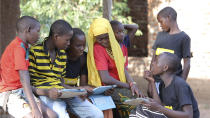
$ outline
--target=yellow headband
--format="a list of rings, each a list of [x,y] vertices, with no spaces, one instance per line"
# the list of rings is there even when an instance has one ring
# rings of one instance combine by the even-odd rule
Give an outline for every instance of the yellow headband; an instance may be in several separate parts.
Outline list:
[[[88,84],[91,85],[98,87],[96,86],[101,86],[101,80],[99,76],[98,71],[96,68],[93,50],[94,48],[95,38],[93,37],[99,35],[103,34],[108,33],[109,37],[110,44],[112,49],[113,57],[114,55],[115,64],[117,68],[118,74],[121,82],[126,82],[125,76],[124,69],[125,58],[124,57],[120,46],[115,38],[113,31],[110,24],[108,20],[103,18],[97,18],[99,19],[95,19],[91,25],[88,34],[88,40],[87,38],[88,46],[87,64],[88,68]]]
[[[99,19],[94,20],[92,24],[92,29],[94,37],[95,36],[103,34],[108,33],[108,27],[109,21],[103,18],[99,18]]]

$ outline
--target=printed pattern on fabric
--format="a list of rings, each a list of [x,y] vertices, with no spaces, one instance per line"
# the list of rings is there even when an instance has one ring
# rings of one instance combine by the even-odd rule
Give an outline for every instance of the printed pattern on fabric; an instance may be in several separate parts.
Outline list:
[[[57,52],[55,61],[52,64],[48,50],[47,52],[45,44],[44,42],[40,44],[38,44],[30,49],[29,61],[30,63],[29,69],[31,78],[31,81],[32,85],[38,88],[63,88],[63,86],[61,86],[61,82],[60,78],[64,75],[65,71],[67,57],[65,51],[63,50],[58,50]]]
[[[141,105],[138,106],[134,109],[132,110],[130,116],[129,114],[129,118],[167,118],[164,114],[157,111],[152,111],[148,109],[148,108]]]
[[[79,77],[80,79],[79,75],[77,78],[69,78],[65,77],[64,79],[64,83],[68,85],[73,85],[74,86],[75,84],[76,86],[79,81]]]
[[[161,48],[157,48],[156,51],[156,55],[160,55],[161,53],[168,52],[174,54],[174,50],[167,49]]]
[[[138,97],[136,96],[137,95],[133,96],[131,90],[126,88],[115,88],[115,89],[112,95],[111,95],[113,100],[114,100],[115,105],[116,103],[116,107],[117,111],[122,118],[128,118],[131,110],[135,108],[135,106],[124,104],[124,101],[130,99]]]

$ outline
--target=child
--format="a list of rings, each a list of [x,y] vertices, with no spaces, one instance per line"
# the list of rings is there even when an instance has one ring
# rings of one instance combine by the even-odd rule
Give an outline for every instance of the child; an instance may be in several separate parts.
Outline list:
[[[88,76],[87,69],[87,54],[88,53],[84,52],[86,46],[86,42],[85,33],[81,30],[78,28],[73,28],[73,35],[70,41],[70,44],[66,50],[67,56],[66,72],[64,78],[62,79],[63,81],[63,83],[62,83],[64,87],[69,89],[73,88],[80,89],[85,89],[90,93],[92,92],[93,88],[93,87],[87,85],[88,78],[86,77]],[[77,109],[72,109],[75,114],[81,114],[81,109],[84,109],[83,116],[81,117],[87,118],[85,117],[98,118],[103,118],[103,115],[101,110],[100,110],[94,105],[88,101],[85,97],[86,96],[81,96],[81,98],[77,97],[73,98],[72,100],[67,102],[68,103],[69,103],[71,107],[72,102],[74,102],[74,105],[78,107]],[[78,85],[78,80],[80,77],[80,83],[79,81],[80,86],[76,86]]]
[[[191,55],[190,50],[190,38],[185,32],[180,30],[177,23],[177,14],[175,10],[173,8],[169,7],[166,7],[160,11],[157,16],[158,22],[160,23],[160,27],[161,27],[163,31],[158,33],[157,38],[152,48],[154,51],[153,50],[153,55],[151,63],[152,63],[155,58],[155,56],[160,54],[163,52],[169,52],[175,54],[179,57],[179,66],[176,72],[176,74],[180,76],[185,80],[186,80],[190,69],[190,59]],[[157,90],[160,83],[159,81],[162,80],[157,76],[155,77],[157,88]],[[182,71],[181,59],[182,60],[183,59],[184,61],[184,66]]]
[[[16,118],[29,117],[41,118],[50,117],[56,117],[56,114],[44,105],[34,97],[30,83],[30,78],[28,70],[29,61],[28,58],[29,44],[32,45],[37,42],[38,38],[39,40],[40,25],[39,21],[38,21],[32,17],[28,16],[24,16],[19,19],[18,19],[16,27],[17,29],[17,35],[15,39],[8,45],[3,54],[0,63],[0,71],[1,69],[0,78],[0,106],[3,106],[4,110],[8,109],[8,113],[14,117]]]
[[[199,111],[196,99],[195,99],[192,91],[190,87],[182,77],[176,75],[175,73],[177,70],[180,59],[175,54],[167,53],[169,52],[165,52],[156,57],[156,58],[153,62],[151,68],[151,74],[148,70],[145,74],[145,77],[151,85],[152,87],[152,98],[154,99],[150,99],[150,102],[144,102],[145,106],[152,110],[161,112],[162,113],[168,117],[173,118],[186,118],[184,117],[191,118],[199,118]],[[160,94],[158,95],[156,88],[154,79],[151,75],[159,75],[160,77],[163,82],[160,86]]]
[[[108,20],[107,20],[103,18],[99,18],[94,20],[90,27],[88,35],[89,36],[88,41],[88,53],[87,57],[88,73],[88,78],[92,78],[88,80],[88,84],[95,86],[108,85],[117,85],[119,88],[115,88],[114,94],[113,92],[112,97],[116,105],[122,106],[124,97],[128,98],[129,97],[134,97],[134,95],[140,96],[141,95],[139,90],[136,84],[125,68],[125,61],[120,46],[115,38],[114,33]],[[122,117],[125,118],[130,110],[130,107],[125,108],[127,109],[123,109]],[[117,89],[120,91],[115,90]]]
[[[88,81],[87,76],[87,61],[86,63],[87,58],[87,54],[88,53],[84,52],[86,45],[86,40],[84,32],[78,28],[73,28],[73,32],[74,32],[70,42],[70,44],[66,50],[67,56],[67,62],[66,71],[64,79],[64,83],[67,85],[73,86],[77,86],[79,78],[80,78],[80,85],[86,88],[87,87],[88,90],[92,91],[92,87],[88,86],[86,86]]]
[[[70,40],[73,36],[73,32],[72,28],[70,24],[63,20],[56,20],[51,26],[49,35],[42,43],[38,44],[31,48],[30,53],[30,72],[32,84],[37,88],[35,92],[46,105],[51,108],[57,113],[59,118],[69,118],[68,114],[66,111],[66,104],[63,99],[58,99],[58,97],[62,94],[57,90],[59,89],[63,89],[64,87],[62,84],[61,79],[62,79],[64,74],[65,74],[67,58],[65,50],[70,44]],[[90,107],[86,107],[82,106],[84,102],[82,100],[74,99],[65,99],[65,101],[69,101],[70,107],[73,111],[77,111],[76,114],[77,115],[82,118],[86,115],[90,115],[90,116],[94,115],[95,111],[89,112],[87,112],[92,114],[86,114],[88,113],[84,112],[86,109],[90,109]],[[99,113],[101,112],[96,112]]]
[[[110,23],[111,25],[116,39],[120,45],[123,53],[123,57],[124,56],[126,60],[125,65],[125,66],[127,70],[128,62],[128,53],[127,48],[130,47],[130,40],[132,40],[133,39],[138,28],[139,28],[138,25],[134,24],[128,24],[124,25],[118,21],[114,20],[113,19]],[[128,31],[126,37],[124,31],[124,30],[126,29]]]

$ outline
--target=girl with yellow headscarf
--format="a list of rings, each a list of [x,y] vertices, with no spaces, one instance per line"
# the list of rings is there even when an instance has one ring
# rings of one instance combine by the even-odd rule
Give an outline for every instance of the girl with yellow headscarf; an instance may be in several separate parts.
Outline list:
[[[115,38],[113,31],[109,22],[109,21],[103,18],[99,18],[94,20],[90,27],[88,34],[88,41],[87,39],[88,45],[87,65],[88,67],[88,84],[97,87],[103,85],[116,85],[120,88],[125,90],[129,90],[129,93],[133,92],[133,96],[135,93],[138,97],[140,93],[140,92],[137,87],[136,84],[128,73],[126,69],[125,68],[125,59],[122,53],[120,46]],[[118,97],[114,96],[111,97],[114,99],[116,105],[122,105],[123,100],[122,102],[121,98],[125,96],[126,97],[123,93],[125,93],[124,92],[118,92],[116,93]],[[131,93],[128,97],[132,97]],[[128,117],[128,115],[125,116]]]

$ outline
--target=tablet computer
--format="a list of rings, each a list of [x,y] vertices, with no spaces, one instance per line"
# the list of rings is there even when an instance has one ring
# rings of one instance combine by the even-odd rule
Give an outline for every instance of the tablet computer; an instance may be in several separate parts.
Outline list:
[[[107,90],[117,87],[117,85],[109,85],[105,86],[101,86],[93,89],[93,93],[91,94],[95,95],[102,94]]]
[[[84,89],[62,89],[58,91],[61,92],[61,96],[58,98],[69,98],[78,96],[87,94],[87,91]]]
[[[149,103],[150,102],[149,99],[145,98],[137,98],[135,99],[129,99],[124,101],[124,104],[132,105],[136,106],[143,103]]]

